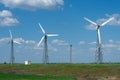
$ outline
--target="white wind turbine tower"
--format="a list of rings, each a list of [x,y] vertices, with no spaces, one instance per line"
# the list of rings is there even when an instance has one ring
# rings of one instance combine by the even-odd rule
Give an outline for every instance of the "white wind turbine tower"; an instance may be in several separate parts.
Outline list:
[[[11,48],[11,52],[10,59],[10,64],[14,64],[15,60],[14,53],[14,43],[21,44],[21,43],[15,40],[14,40],[10,29],[9,31],[11,39],[10,37]]]
[[[39,22],[39,25],[44,35],[41,39],[37,45],[37,47],[38,45],[39,47],[44,39],[44,47],[43,60],[44,65],[45,64],[49,63],[48,48],[47,43],[47,37],[58,36],[58,34],[46,34],[46,33],[41,24]]]
[[[105,25],[109,22],[115,18],[112,18],[114,17],[110,18],[106,21],[100,25],[94,22],[87,18],[84,18],[85,20],[91,23],[96,27],[97,33],[97,63],[102,63],[103,58],[102,49],[101,40],[100,31],[100,27]]]

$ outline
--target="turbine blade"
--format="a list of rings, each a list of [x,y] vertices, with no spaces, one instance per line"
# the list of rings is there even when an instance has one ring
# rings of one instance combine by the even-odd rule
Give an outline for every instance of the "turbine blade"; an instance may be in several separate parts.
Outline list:
[[[46,36],[43,36],[37,45],[37,46],[41,46],[40,45],[45,37]]]
[[[43,33],[45,34],[45,31],[40,23],[38,23]]]
[[[114,19],[114,17],[113,17],[109,19],[108,20],[101,24],[101,26],[104,26],[105,25]]]
[[[98,24],[85,17],[84,18],[85,20],[95,25],[96,27],[97,25]]]
[[[22,44],[20,42],[13,40],[13,42],[17,44]]]
[[[9,31],[10,35],[10,36],[12,40],[12,34],[10,29]]]
[[[57,34],[47,34],[47,36],[51,37],[52,36],[60,36]]]

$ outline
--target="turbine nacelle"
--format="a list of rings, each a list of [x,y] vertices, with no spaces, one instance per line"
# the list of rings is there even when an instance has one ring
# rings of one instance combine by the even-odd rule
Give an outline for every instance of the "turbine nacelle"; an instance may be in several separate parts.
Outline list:
[[[97,30],[100,29],[101,26],[99,24],[97,27]]]

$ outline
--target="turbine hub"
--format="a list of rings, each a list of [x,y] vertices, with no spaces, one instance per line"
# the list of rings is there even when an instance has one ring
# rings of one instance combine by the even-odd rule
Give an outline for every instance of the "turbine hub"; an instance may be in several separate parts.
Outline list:
[[[100,28],[100,25],[98,25],[97,30]]]

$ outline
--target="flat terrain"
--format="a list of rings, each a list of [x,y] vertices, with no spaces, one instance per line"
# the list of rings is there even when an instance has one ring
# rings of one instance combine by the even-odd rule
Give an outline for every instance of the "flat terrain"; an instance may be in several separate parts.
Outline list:
[[[20,74],[16,74],[4,73],[0,73],[0,80],[75,80],[77,79],[72,77],[58,76],[53,76],[45,75],[47,76],[34,75]]]
[[[8,64],[0,64],[0,79],[9,80],[120,80],[120,64],[45,64],[47,65],[41,64],[34,64],[30,65],[16,64],[12,65]]]

